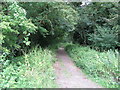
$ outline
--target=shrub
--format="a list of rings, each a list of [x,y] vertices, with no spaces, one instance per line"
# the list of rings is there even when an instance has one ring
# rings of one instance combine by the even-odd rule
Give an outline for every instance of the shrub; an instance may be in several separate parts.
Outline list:
[[[34,48],[29,54],[25,54],[25,55],[21,57],[13,58],[13,60],[6,60],[6,62],[4,62],[4,67],[2,71],[1,73],[0,71],[0,88],[51,88],[56,87],[56,85],[54,81],[55,76],[54,74],[53,63],[55,60],[54,55],[51,51],[47,50],[48,49],[42,50],[41,48],[37,49],[39,48]]]
[[[5,50],[6,49],[12,53],[10,54],[14,54],[14,51],[18,49],[22,48],[23,44],[24,46],[28,45],[26,46],[30,45],[29,37],[31,33],[34,33],[36,28],[34,24],[32,24],[32,22],[28,19],[26,17],[26,12],[23,8],[18,5],[19,4],[15,2],[11,3],[13,2],[9,3],[6,3],[8,4],[3,3],[2,6],[3,7],[1,12],[3,12],[0,15],[0,39],[1,37],[0,41],[0,45],[3,45],[1,46],[0,47],[0,51],[3,51],[1,52],[6,53]],[[6,5],[6,8],[5,6]],[[5,49],[2,49],[3,48]]]
[[[120,46],[120,43],[118,41],[118,29],[115,28],[111,29],[110,28],[97,26],[97,28],[94,32],[94,34],[89,34],[90,38],[89,36],[89,39],[92,43],[93,48],[94,47],[98,47],[104,50],[104,49],[108,49],[112,48],[113,50],[116,46]]]

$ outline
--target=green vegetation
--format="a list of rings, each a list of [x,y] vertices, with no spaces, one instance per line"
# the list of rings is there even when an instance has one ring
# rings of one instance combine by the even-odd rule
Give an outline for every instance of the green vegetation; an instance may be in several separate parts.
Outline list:
[[[37,31],[36,33],[31,35],[31,43],[34,44],[38,44],[38,42],[41,46],[45,47],[46,45],[53,44],[55,41],[55,43],[59,41],[62,41],[66,35],[67,37],[68,35],[68,33],[73,32],[75,28],[75,24],[77,24],[77,18],[78,20],[77,16],[78,14],[76,10],[68,4],[66,3],[57,3],[51,2],[41,3],[35,2],[37,3],[31,3],[25,2],[27,3],[20,3],[20,7],[21,6],[25,9],[27,13],[27,17],[31,19],[34,25],[38,27]]]
[[[80,44],[85,44],[93,46],[91,47],[96,47],[100,49],[107,49],[119,47],[120,45],[119,40],[120,42],[120,38],[118,38],[118,34],[120,30],[120,20],[119,13],[120,9],[119,6],[120,4],[116,2],[117,3],[102,3],[98,2],[96,3],[94,2],[86,6],[81,8],[82,7],[76,6],[76,7],[79,13],[79,18],[77,26],[76,24],[76,29],[74,35],[74,41],[79,43]]]
[[[23,56],[15,58],[12,59],[14,60],[6,60],[3,64],[2,62],[3,66],[3,70],[4,71],[0,72],[0,83],[1,81],[0,86],[2,88],[55,88],[56,86],[55,82],[54,81],[55,77],[54,73],[53,64],[54,63],[56,59],[54,57],[54,52],[53,54],[50,50],[44,49],[46,50],[42,50],[42,48],[38,48],[36,47],[27,54],[24,54]]]
[[[98,47],[102,50],[111,49],[115,49],[115,47],[120,45],[118,41],[118,34],[117,36],[118,32],[116,28],[111,29],[109,28],[99,27],[101,26],[97,27],[96,32],[95,33],[97,34],[90,34],[89,37],[90,35],[89,40],[92,41],[93,45],[93,47]]]
[[[40,3],[37,2],[33,3],[27,3],[29,2],[24,3],[20,3],[13,0],[15,2],[6,2],[0,3],[2,10],[0,10],[0,46],[0,77],[0,87],[3,88],[17,88],[21,87],[30,88],[34,87],[37,88],[49,88],[56,87],[56,85],[54,82],[55,76],[53,66],[54,60],[55,62],[54,51],[55,53],[57,47],[56,46],[49,46],[49,50],[45,49],[45,47],[57,41],[57,42],[63,40],[62,38],[66,35],[67,35],[66,31],[71,32],[75,28],[74,26],[76,23],[77,17],[76,19],[77,13],[77,11],[73,9],[70,5],[68,5],[65,3]],[[36,48],[32,50],[31,49],[37,45],[38,45],[43,48]]]
[[[1,37],[0,41],[1,39],[0,44],[2,44],[2,48],[0,45],[0,50],[7,55],[8,55],[9,52],[10,55],[14,55],[15,54],[15,50],[17,50],[17,51],[21,49],[19,48],[24,48],[25,44],[26,46],[30,45],[29,37],[31,33],[34,33],[36,28],[34,24],[28,19],[26,17],[26,11],[15,2],[16,3],[9,3],[11,4],[7,3],[9,4],[4,3],[2,4],[3,8],[3,9],[0,15],[0,20],[3,22],[0,22],[0,32],[3,32],[1,33],[2,39]]]
[[[118,51],[116,50],[120,48],[120,40],[119,36],[120,32],[120,18],[119,14],[120,8],[119,3],[110,2],[106,3],[98,2],[91,2],[89,5],[81,6],[81,2],[72,3],[66,2],[16,2],[16,0],[12,0],[12,2],[1,2],[0,5],[0,87],[6,88],[25,87],[25,88],[30,87],[42,87],[46,88],[49,87],[57,87],[54,81],[55,75],[53,67],[53,63],[56,61],[54,55],[56,51],[59,47],[67,47],[67,50],[70,55],[75,61],[77,66],[84,69],[84,71],[92,77],[95,77],[99,83],[106,87],[117,87],[116,81],[119,76],[118,71],[117,65],[118,67],[117,59]],[[67,46],[69,43],[77,43],[80,45],[84,45],[88,47],[82,47],[77,45]],[[110,82],[112,83],[107,83]]]
[[[81,45],[71,44],[73,45],[68,45],[66,48],[66,50],[70,56],[74,61],[76,65],[80,68],[92,79],[103,86],[109,88],[118,88],[118,81],[117,79],[119,75],[120,71],[118,69],[118,60],[119,54],[117,50],[113,51],[111,50],[103,52],[101,52],[88,48],[90,47],[79,46]]]

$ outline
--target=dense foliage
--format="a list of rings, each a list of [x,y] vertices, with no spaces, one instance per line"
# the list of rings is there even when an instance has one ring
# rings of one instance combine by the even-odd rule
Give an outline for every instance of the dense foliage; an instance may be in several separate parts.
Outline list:
[[[54,54],[57,48],[63,46],[67,46],[66,44],[59,44],[59,42],[71,42],[78,43],[84,45],[88,45],[92,47],[97,48],[96,50],[107,50],[104,52],[100,52],[93,50],[88,47],[84,48],[85,47],[79,47],[78,45],[74,46],[69,46],[66,48],[71,57],[74,59],[77,66],[83,68],[84,71],[90,75],[93,75],[97,79],[98,77],[98,82],[104,81],[102,85],[106,87],[117,87],[116,80],[118,76],[117,60],[118,56],[118,52],[117,50],[120,46],[120,40],[119,36],[120,32],[120,19],[119,12],[120,8],[119,7],[119,3],[101,3],[93,2],[88,5],[81,6],[82,3],[51,2],[16,2],[13,0],[13,2],[1,2],[0,5],[0,83],[0,87],[8,88],[9,87],[15,88],[16,87],[26,87],[30,88],[35,87],[43,88],[50,87],[57,87],[54,83],[54,72],[52,64],[55,60]],[[37,48],[31,49],[37,45],[41,46]],[[48,49],[49,47],[50,51]]]
[[[81,6],[80,7],[81,3],[56,3],[52,2],[46,3],[41,2],[39,3],[37,2],[33,3],[29,2],[23,3],[19,3],[13,2],[15,3],[2,3],[2,10],[0,15],[1,21],[0,25],[1,29],[1,36],[0,34],[2,47],[0,47],[2,53],[7,52],[13,52],[10,54],[14,54],[16,50],[17,51],[24,50],[24,47],[26,47],[26,45],[32,45],[39,44],[42,46],[46,46],[54,42],[64,40],[71,40],[79,42],[81,44],[88,44],[93,46],[94,47],[98,47],[102,49],[105,49],[116,48],[120,46],[118,35],[120,27],[119,22],[119,15],[118,17],[119,9],[119,4],[117,3],[92,3],[86,6]]]
[[[70,32],[74,30],[77,18],[76,19],[77,13],[71,6],[66,4],[67,3],[18,3],[14,1],[15,2],[5,2],[1,3],[2,9],[0,13],[0,45],[1,43],[0,50],[0,83],[0,87],[8,88],[10,87],[14,88],[23,87],[30,87],[28,88],[36,87],[40,88],[53,87],[57,87],[54,83],[54,75],[53,68],[52,64],[55,59],[52,53],[48,50],[42,50],[41,48],[38,50],[34,49],[32,52],[30,49],[29,53],[19,57],[14,57],[22,54],[19,53],[25,54],[24,53],[24,52],[28,52],[27,48],[32,48],[34,44],[39,44],[42,46],[46,46],[46,44],[50,43],[55,40],[60,40],[65,36],[67,32]]]
[[[100,27],[99,25],[95,31],[95,33],[89,34],[89,40],[92,41],[93,46],[92,44],[93,47],[98,47],[103,50],[110,49],[114,49],[117,45],[117,47],[120,46],[120,43],[118,41],[118,30],[115,28],[110,29],[109,27]]]
[[[46,50],[42,50],[42,48],[39,48],[39,50],[38,47],[37,47],[33,49],[27,54],[25,54],[21,57],[13,58],[11,63],[10,60],[6,60],[3,64],[3,68],[4,68],[0,74],[0,88],[51,88],[56,87],[56,85],[54,81],[55,78],[53,66],[53,62],[55,61],[54,55],[55,54],[50,51],[51,50],[44,49]]]
[[[86,74],[97,82],[101,84],[103,86],[109,88],[118,88],[118,77],[120,72],[118,68],[118,60],[119,54],[117,50],[115,51],[110,50],[105,52],[101,52],[101,53],[99,52],[89,48],[90,47],[85,47],[73,44],[74,45],[68,45],[66,48],[66,50],[68,53],[72,58],[77,66],[83,70]]]
[[[0,42],[2,44],[2,48],[0,45],[0,50],[3,52],[0,52],[6,54],[10,52],[11,55],[13,55],[15,50],[20,49],[18,48],[22,48],[22,46],[26,45],[30,45],[30,41],[28,39],[31,33],[34,33],[36,28],[34,24],[32,24],[32,22],[28,19],[26,17],[26,11],[21,7],[14,2],[15,3],[10,3],[8,4],[4,3],[2,4],[3,8],[3,9],[0,15],[1,22],[0,23],[0,32],[2,32],[1,34],[1,38],[2,38]]]
[[[67,35],[73,31],[74,31],[75,27],[74,26],[77,22],[77,11],[70,6],[69,4],[63,3],[56,3],[52,2],[48,3],[30,3],[26,2],[28,3],[21,3],[20,5],[26,9],[27,13],[27,17],[31,19],[34,24],[38,27],[37,32],[37,33],[31,36],[31,38],[34,43],[38,43],[43,46],[47,45],[51,43],[56,40],[60,40],[66,36],[64,35]]]
[[[77,11],[75,10],[69,5],[65,3],[25,3],[20,3],[15,2],[11,3],[3,3],[1,4],[3,9],[2,9],[0,18],[2,22],[0,24],[2,34],[1,37],[2,38],[1,41],[2,46],[1,48],[5,47],[6,50],[13,52],[10,54],[14,54],[16,50],[19,51],[20,51],[20,47],[22,50],[24,46],[25,48],[25,45],[30,45],[30,43],[35,44],[39,44],[43,46],[50,43],[55,40],[55,39],[60,40],[66,35],[71,32],[75,29],[74,25],[76,24],[77,18]],[[2,52],[5,52],[3,50],[2,48]],[[40,8],[37,8],[38,7]]]
[[[119,47],[120,45],[120,43],[118,39],[118,33],[120,29],[119,16],[119,3],[102,3],[98,2],[100,3],[92,3],[86,6],[82,6],[82,7],[77,6],[77,9],[79,13],[79,17],[80,17],[78,22],[76,30],[74,36],[74,40],[80,43],[81,44],[86,44],[91,45],[95,47],[104,48],[110,49],[111,48]]]

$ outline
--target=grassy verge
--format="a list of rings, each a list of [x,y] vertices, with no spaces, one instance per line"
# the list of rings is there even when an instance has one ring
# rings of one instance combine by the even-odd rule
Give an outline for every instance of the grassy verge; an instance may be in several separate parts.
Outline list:
[[[118,88],[117,79],[119,75],[120,71],[119,73],[118,66],[118,58],[119,54],[118,51],[114,51],[110,50],[105,52],[99,52],[95,50],[88,48],[90,47],[85,47],[77,45],[68,45],[66,48],[66,50],[70,56],[74,61],[77,66],[83,70],[83,72],[85,72],[88,76],[89,77],[93,80],[95,81],[104,87],[109,88]]]
[[[34,49],[29,52],[31,53],[26,54],[21,57],[14,58],[13,60],[7,60],[5,61],[3,66],[4,66],[2,71],[0,73],[0,88],[52,88],[57,87],[57,86],[54,81],[55,77],[54,73],[53,64],[55,60],[54,55],[54,53],[50,52],[52,51],[46,49],[44,50],[40,48],[34,48]]]

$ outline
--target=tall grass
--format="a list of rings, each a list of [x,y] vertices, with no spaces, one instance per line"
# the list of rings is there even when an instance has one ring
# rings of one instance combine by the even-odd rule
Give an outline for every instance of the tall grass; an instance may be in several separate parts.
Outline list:
[[[119,54],[117,50],[113,51],[111,50],[103,52],[99,52],[95,50],[88,48],[90,47],[85,47],[77,45],[70,45],[66,47],[66,50],[70,56],[74,61],[76,65],[84,71],[87,75],[100,84],[104,87],[111,88],[117,88],[118,86],[118,79],[117,81],[120,71],[119,73],[118,66],[118,60]]]
[[[53,66],[53,62],[55,61],[54,54],[54,53],[50,52],[52,51],[46,49],[44,50],[40,48],[38,48],[36,47],[27,54],[25,54],[21,57],[14,58],[12,61],[12,62],[8,60],[6,61],[8,61],[6,65],[8,66],[4,67],[2,72],[0,72],[0,87],[3,88],[51,88],[56,87],[56,85],[54,81],[55,78]]]

